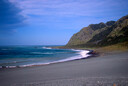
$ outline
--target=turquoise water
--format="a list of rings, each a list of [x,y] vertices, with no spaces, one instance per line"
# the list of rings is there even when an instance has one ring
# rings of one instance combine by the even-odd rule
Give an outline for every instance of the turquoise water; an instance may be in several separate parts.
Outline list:
[[[0,64],[1,68],[3,66],[15,67],[13,66],[25,66],[36,65],[47,64],[56,62],[60,62],[70,60],[74,58],[82,56],[80,54],[81,51],[80,50],[64,49],[53,49],[49,47],[51,46],[1,46],[0,49]]]

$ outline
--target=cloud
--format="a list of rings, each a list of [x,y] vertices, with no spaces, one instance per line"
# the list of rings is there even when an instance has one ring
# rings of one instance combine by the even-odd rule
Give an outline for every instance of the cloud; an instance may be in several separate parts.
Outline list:
[[[34,22],[32,21],[38,22],[38,25],[40,22],[43,23],[47,23],[44,21],[50,22],[54,20],[51,20],[56,18],[56,21],[64,21],[58,18],[59,17],[63,17],[61,18],[68,17],[78,17],[82,16],[89,17],[109,17],[113,17],[113,15],[122,14],[128,10],[127,4],[126,4],[128,1],[114,0],[9,0],[13,3],[18,3],[18,5],[22,10],[21,14],[26,17],[28,22]],[[36,19],[38,18],[34,16],[39,16],[40,18]],[[46,16],[45,18],[43,17]],[[43,19],[43,22],[41,22],[42,21]],[[57,20],[58,19],[60,20]]]
[[[0,0],[0,12],[1,10],[0,15],[0,31],[3,32],[14,31],[14,29],[16,29],[25,25],[25,17],[24,17],[20,14],[22,11],[22,10],[18,8],[15,4],[12,3],[8,0]]]
[[[87,17],[114,17],[116,15],[124,15],[128,9],[127,4],[126,4],[128,1],[124,0],[123,1],[119,0],[86,0],[9,0],[10,2],[18,4],[18,7],[24,10],[21,11],[22,16],[26,17],[28,22],[30,23],[32,22],[37,23],[38,21],[38,25],[40,23],[44,23],[48,22],[48,23],[53,21],[62,22],[63,20],[61,18],[80,17],[82,16]],[[62,17],[60,18],[58,17]]]
[[[124,9],[123,7],[125,6],[126,7],[127,5],[125,1],[117,0],[118,1],[110,0],[90,0],[92,1],[88,0],[19,0],[21,1],[17,0],[11,0],[11,1],[19,3],[20,7],[25,10],[24,11],[23,14],[28,15],[28,14],[39,15],[51,15],[55,16],[53,15],[66,16],[74,16],[72,15],[79,16],[91,16],[98,15],[104,12],[110,12],[112,10],[119,10],[123,8]]]

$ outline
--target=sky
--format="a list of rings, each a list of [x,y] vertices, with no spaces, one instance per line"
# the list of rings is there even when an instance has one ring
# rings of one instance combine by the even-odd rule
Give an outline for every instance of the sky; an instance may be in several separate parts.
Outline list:
[[[81,28],[86,27],[90,24],[96,24],[102,22],[106,22],[112,20],[116,21],[117,20],[123,16],[128,15],[128,0],[0,0],[0,45],[65,45],[69,40],[73,34],[78,32]]]

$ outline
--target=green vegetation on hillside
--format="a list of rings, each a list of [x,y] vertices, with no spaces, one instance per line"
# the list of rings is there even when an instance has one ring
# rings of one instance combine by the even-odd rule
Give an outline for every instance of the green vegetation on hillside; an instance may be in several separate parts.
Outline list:
[[[102,23],[104,22],[97,24],[91,24],[87,27],[82,28],[79,32],[73,35],[65,47],[66,48],[84,48],[82,47],[91,48],[95,48],[110,46],[114,45],[119,46],[121,44],[125,44],[126,47],[128,44],[128,15],[126,16],[125,16],[121,18],[117,21],[116,22],[114,21],[110,21],[106,23]]]

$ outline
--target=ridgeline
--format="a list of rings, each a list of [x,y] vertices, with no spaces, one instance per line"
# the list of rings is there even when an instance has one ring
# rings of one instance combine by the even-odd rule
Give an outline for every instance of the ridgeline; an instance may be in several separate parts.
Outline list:
[[[128,15],[126,16],[125,16],[116,21],[109,21],[106,23],[100,22],[102,23],[96,24],[91,24],[87,27],[82,28],[79,32],[73,35],[69,41],[64,47],[65,48],[97,48],[102,47],[111,46],[115,45],[128,47]]]

